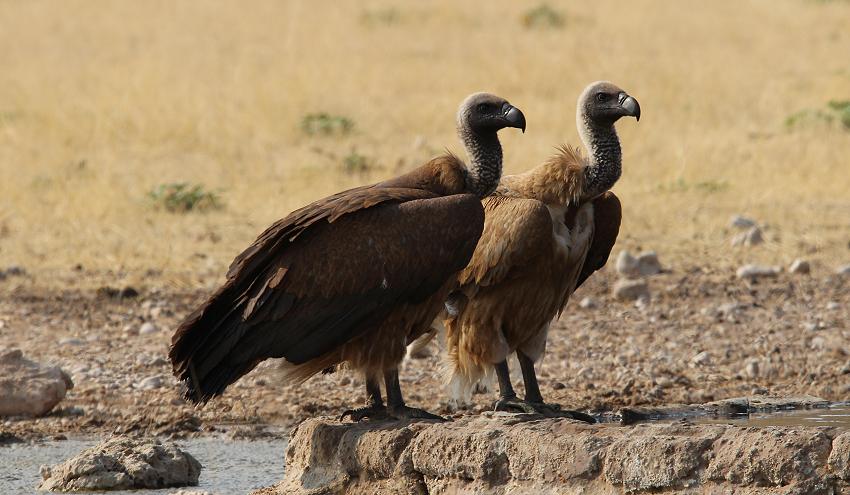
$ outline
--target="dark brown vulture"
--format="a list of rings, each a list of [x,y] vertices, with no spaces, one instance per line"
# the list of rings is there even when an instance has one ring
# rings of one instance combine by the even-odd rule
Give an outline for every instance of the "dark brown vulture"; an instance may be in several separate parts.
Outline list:
[[[427,329],[440,310],[459,273],[469,261],[483,229],[484,213],[480,200],[496,188],[502,171],[502,152],[496,131],[506,127],[526,128],[523,113],[500,97],[479,92],[464,100],[457,115],[458,132],[471,161],[468,169],[454,154],[443,155],[400,177],[334,194],[295,211],[267,229],[231,263],[225,284],[183,321],[174,334],[169,355],[175,375],[186,385],[185,398],[201,403],[223,393],[226,388],[267,358],[286,358],[286,379],[300,382],[328,367],[343,363],[364,373],[369,400],[367,407],[345,412],[354,419],[386,417],[439,418],[427,412],[404,405],[398,379],[398,366],[404,355],[406,345]],[[383,406],[379,381],[384,377],[388,407]]]
[[[605,264],[618,234],[621,216],[620,203],[610,189],[621,176],[621,147],[614,125],[621,116],[640,117],[640,108],[636,100],[610,82],[596,82],[587,87],[578,99],[577,124],[589,157],[582,157],[578,151],[563,146],[558,155],[526,173],[505,177],[494,194],[484,199],[485,227],[470,264],[459,276],[459,289],[450,296],[444,322],[452,374],[450,386],[454,401],[467,402],[474,384],[494,370],[500,387],[500,396],[495,409],[560,414],[591,421],[591,417],[576,412],[562,411],[556,406],[544,404],[535,375],[534,363],[543,356],[550,323],[563,309],[573,291],[589,276]],[[511,383],[506,359],[513,351],[517,354],[526,390],[525,400],[518,400]]]

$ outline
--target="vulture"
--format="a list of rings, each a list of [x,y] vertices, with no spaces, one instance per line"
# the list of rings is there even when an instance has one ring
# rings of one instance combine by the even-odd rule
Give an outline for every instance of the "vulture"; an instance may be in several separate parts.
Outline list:
[[[441,309],[460,272],[469,261],[483,229],[484,213],[481,200],[497,188],[502,168],[502,150],[496,132],[507,126],[526,130],[524,113],[499,96],[479,92],[463,100],[457,115],[458,134],[469,157],[469,167],[449,152],[410,172],[385,181],[340,192],[298,209],[269,227],[231,263],[224,284],[182,322],[173,334],[169,355],[175,376],[185,385],[185,398],[199,404],[212,399],[266,358],[285,358],[284,379],[298,383],[323,370],[344,364],[364,374],[368,399],[366,407],[345,411],[341,418],[441,418],[424,410],[405,406],[399,384],[398,366],[405,354],[405,345],[427,330]],[[385,382],[387,405],[383,403],[379,379]]]
[[[614,124],[622,116],[640,117],[640,107],[635,99],[613,84],[602,81],[589,85],[578,98],[577,123],[581,139],[587,151],[586,158],[576,149],[563,146],[557,155],[526,173],[504,177],[494,194],[484,199],[485,219],[484,230],[470,262],[458,277],[459,284],[447,301],[443,324],[446,334],[450,391],[455,401],[465,402],[480,379],[495,372],[501,395],[495,405],[495,410],[562,415],[593,422],[590,416],[544,403],[537,382],[534,366],[544,353],[550,322],[562,311],[573,291],[605,264],[618,234],[621,217],[620,201],[609,190],[621,176],[621,148]],[[515,351],[525,386],[525,400],[518,399],[511,383],[507,359]]]

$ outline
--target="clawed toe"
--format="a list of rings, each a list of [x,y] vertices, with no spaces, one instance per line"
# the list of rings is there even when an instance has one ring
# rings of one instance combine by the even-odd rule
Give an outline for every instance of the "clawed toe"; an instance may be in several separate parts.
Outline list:
[[[500,398],[494,405],[494,411],[534,414],[543,414],[535,408],[532,403],[517,399],[510,399]]]
[[[347,417],[351,417],[352,421],[357,422],[367,418],[370,419],[386,419],[388,415],[386,408],[382,406],[369,406],[353,409],[349,409],[343,412],[338,420],[343,421]]]

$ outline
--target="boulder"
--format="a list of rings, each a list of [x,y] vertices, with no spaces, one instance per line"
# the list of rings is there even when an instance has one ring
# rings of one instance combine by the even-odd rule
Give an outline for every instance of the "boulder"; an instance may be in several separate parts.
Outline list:
[[[828,433],[817,428],[795,427],[754,428],[720,424],[650,423],[628,426],[609,424],[589,425],[568,419],[491,412],[443,423],[395,421],[342,423],[330,418],[315,418],[304,421],[292,432],[286,455],[285,479],[276,485],[254,492],[265,495],[294,495],[319,493],[356,494],[474,493],[479,494],[538,493],[546,494],[687,492],[692,494],[841,493],[848,489],[850,433],[832,439]]]
[[[69,375],[58,367],[42,365],[24,358],[21,350],[15,349],[0,352],[0,417],[11,416],[41,416],[47,413],[65,397],[67,390],[73,388],[73,383]]]
[[[84,451],[71,459],[52,467],[42,466],[41,473],[43,479],[38,488],[47,491],[83,491],[106,490],[153,489],[190,486],[197,486],[202,466],[194,457],[171,444],[164,444],[157,440],[116,436]]]

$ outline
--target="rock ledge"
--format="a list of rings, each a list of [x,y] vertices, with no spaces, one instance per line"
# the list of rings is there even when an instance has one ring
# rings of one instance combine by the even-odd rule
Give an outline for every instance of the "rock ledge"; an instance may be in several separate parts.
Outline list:
[[[850,486],[850,433],[826,428],[781,427],[757,428],[726,425],[646,424],[625,427],[613,424],[589,425],[565,419],[544,419],[536,416],[489,413],[445,423],[417,422],[342,423],[330,418],[307,419],[293,430],[286,454],[286,476],[278,485],[254,492],[263,495],[322,493],[356,494],[490,493],[591,494],[687,491],[692,494],[726,493],[730,490],[737,494],[790,493],[844,493]]]

